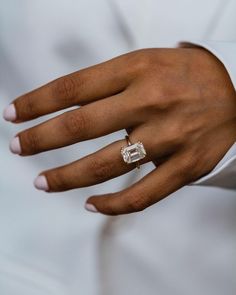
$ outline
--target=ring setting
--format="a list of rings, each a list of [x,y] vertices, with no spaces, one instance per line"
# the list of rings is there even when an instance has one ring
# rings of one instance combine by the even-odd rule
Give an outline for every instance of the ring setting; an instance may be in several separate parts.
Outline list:
[[[135,142],[137,143],[132,144],[129,138],[129,136],[126,136],[127,146],[121,148],[121,154],[125,163],[130,164],[135,162],[138,169],[140,167],[139,162],[141,159],[145,158],[147,154],[143,144],[141,141]]]

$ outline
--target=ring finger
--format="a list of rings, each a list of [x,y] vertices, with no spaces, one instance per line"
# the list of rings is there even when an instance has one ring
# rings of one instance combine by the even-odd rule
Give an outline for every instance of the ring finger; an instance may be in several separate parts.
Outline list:
[[[120,152],[122,147],[127,146],[126,140],[121,140],[114,142],[100,150],[79,160],[66,165],[42,172],[35,182],[35,186],[39,189],[51,192],[65,191],[71,189],[89,186],[104,182],[124,174],[136,168],[136,164],[134,163],[129,164],[125,163]],[[159,158],[160,160],[165,153],[165,145],[160,141],[158,145],[153,145],[153,142],[149,140],[145,137],[141,126],[130,134],[130,141],[134,143],[140,140],[143,142],[147,155],[139,162],[141,165]]]
[[[127,145],[126,140],[120,140],[115,142],[114,142],[100,150],[79,160],[63,166],[43,172],[36,178],[35,183],[36,188],[50,192],[55,192],[64,191],[76,188],[85,187],[97,184],[122,175],[136,168],[136,164],[134,163],[128,164],[124,162],[120,151],[122,147]],[[146,156],[139,164],[143,164],[151,160]]]

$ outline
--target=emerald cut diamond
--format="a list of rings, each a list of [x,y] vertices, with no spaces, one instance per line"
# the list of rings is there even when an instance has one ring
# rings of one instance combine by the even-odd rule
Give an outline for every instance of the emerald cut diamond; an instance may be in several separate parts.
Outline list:
[[[142,159],[146,156],[146,152],[144,147],[142,143],[141,142],[137,142],[137,143],[126,146],[128,147],[124,147],[121,149],[121,153],[123,157],[124,162],[129,163],[133,163],[138,161]]]

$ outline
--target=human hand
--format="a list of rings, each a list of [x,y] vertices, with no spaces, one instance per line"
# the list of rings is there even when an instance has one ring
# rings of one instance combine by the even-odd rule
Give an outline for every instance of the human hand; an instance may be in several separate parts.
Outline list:
[[[219,60],[206,50],[199,48],[179,48],[177,49],[145,49],[129,53],[95,66],[65,76],[20,97],[14,100],[4,113],[4,118],[17,124],[79,104],[82,107],[67,112],[20,133],[11,141],[10,147],[13,153],[27,156],[62,147],[86,140],[99,137],[122,129],[126,129],[132,142],[142,141],[148,154],[139,164],[151,161],[157,166],[154,170],[138,182],[119,192],[91,197],[86,202],[86,209],[110,215],[122,214],[140,211],[166,197],[173,192],[210,172],[220,160],[236,139],[236,94],[227,72]],[[36,188],[51,192],[60,192],[76,188],[89,186],[106,181],[126,173],[135,168],[135,164],[127,164],[123,161],[120,151],[121,147],[126,146],[126,140],[119,140],[94,153],[67,165],[42,172],[35,182]]]

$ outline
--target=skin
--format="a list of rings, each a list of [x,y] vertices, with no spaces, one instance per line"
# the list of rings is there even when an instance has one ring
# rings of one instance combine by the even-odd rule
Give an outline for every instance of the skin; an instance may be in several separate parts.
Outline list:
[[[154,204],[180,188],[209,173],[222,158],[236,140],[236,93],[228,74],[222,63],[208,51],[200,48],[180,48],[176,49],[146,49],[135,51],[58,79],[18,98],[13,101],[16,108],[17,116],[15,123],[22,123],[56,111],[79,105],[82,107],[64,113],[18,134],[22,150],[21,156],[27,156],[62,147],[86,140],[99,137],[126,128],[133,143],[139,141],[143,142],[148,155],[139,164],[151,161],[158,167],[136,183],[121,191],[104,195],[90,197],[86,202],[95,206],[99,212],[109,215],[125,214],[140,211]],[[136,164],[125,164],[119,151],[127,142],[122,139],[109,145],[94,153],[67,165],[42,172],[47,178],[50,192],[59,192],[89,186],[106,181],[135,169]]]

